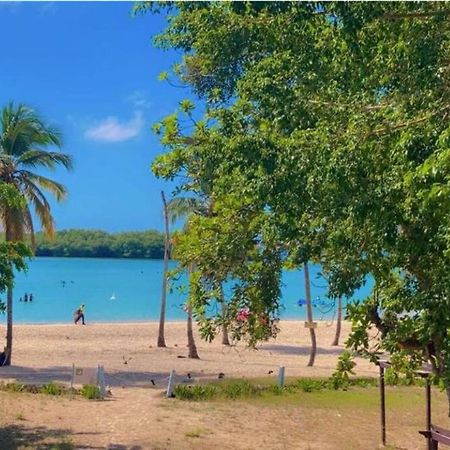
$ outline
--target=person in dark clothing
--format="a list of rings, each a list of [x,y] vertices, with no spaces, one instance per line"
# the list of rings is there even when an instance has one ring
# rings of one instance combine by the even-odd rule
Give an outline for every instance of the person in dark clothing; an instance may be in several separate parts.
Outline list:
[[[85,306],[83,303],[74,313],[74,322],[76,325],[81,318],[82,324],[83,325],[85,325],[85,319],[84,312]]]
[[[33,301],[33,294],[31,293],[30,292],[29,299],[30,302]]]
[[[25,293],[24,298],[24,302],[28,302],[28,295],[29,294]]]

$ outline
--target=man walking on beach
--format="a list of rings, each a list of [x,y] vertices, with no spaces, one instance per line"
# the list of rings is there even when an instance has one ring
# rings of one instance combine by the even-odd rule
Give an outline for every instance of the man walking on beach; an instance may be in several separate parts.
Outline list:
[[[81,318],[82,324],[83,325],[85,325],[84,311],[85,305],[83,304],[75,311],[74,316],[74,322],[76,325]]]

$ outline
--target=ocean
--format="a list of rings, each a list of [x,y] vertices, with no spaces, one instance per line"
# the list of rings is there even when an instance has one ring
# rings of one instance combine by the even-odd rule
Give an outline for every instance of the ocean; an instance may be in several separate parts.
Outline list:
[[[158,260],[36,257],[29,262],[27,273],[18,273],[14,282],[14,323],[71,323],[74,310],[81,304],[85,304],[86,322],[126,322],[158,320],[160,307],[163,261]],[[305,307],[298,305],[298,299],[305,299],[303,276],[302,271],[285,271],[283,275],[282,300],[283,309],[280,318],[289,319],[304,319],[306,314]],[[310,275],[312,286],[312,296],[315,301],[314,320],[332,320],[335,313],[334,302],[326,298],[326,282],[319,276],[320,266],[310,265]],[[187,295],[178,289],[173,289],[168,293],[166,316],[167,321],[178,321],[186,319],[186,315],[182,307]],[[363,298],[368,295],[370,288],[369,284],[359,290],[353,298]],[[25,294],[34,296],[32,302],[23,302]],[[6,323],[6,315],[0,315],[0,323]],[[170,261],[170,269],[176,268],[176,262]],[[5,301],[6,294],[2,293],[0,298]]]

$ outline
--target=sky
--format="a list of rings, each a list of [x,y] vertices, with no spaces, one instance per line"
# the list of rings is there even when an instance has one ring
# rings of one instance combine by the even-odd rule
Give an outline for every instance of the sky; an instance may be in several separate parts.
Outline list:
[[[152,46],[152,37],[165,28],[165,18],[160,15],[131,16],[132,2],[78,2],[6,3],[0,2],[0,38],[3,43],[0,60],[0,108],[11,101],[28,105],[35,109],[49,122],[61,130],[64,141],[63,151],[74,157],[74,170],[70,173],[60,169],[51,175],[67,187],[70,196],[61,204],[51,202],[57,229],[79,228],[100,229],[112,232],[151,229],[163,230],[161,189],[170,195],[175,185],[155,178],[149,169],[154,156],[164,151],[151,129],[151,125],[176,109],[179,101],[190,95],[185,89],[178,89],[156,79],[159,73],[167,69],[182,56],[174,51],[163,51]]]

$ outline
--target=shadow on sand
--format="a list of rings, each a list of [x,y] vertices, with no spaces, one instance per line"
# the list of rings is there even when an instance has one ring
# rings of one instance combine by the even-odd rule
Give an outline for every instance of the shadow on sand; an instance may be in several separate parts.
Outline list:
[[[284,345],[272,344],[266,344],[258,348],[259,351],[266,351],[271,354],[275,353],[289,355],[309,355],[310,351],[310,347],[308,346]],[[345,350],[341,347],[329,348],[317,347],[317,355],[339,355]]]

